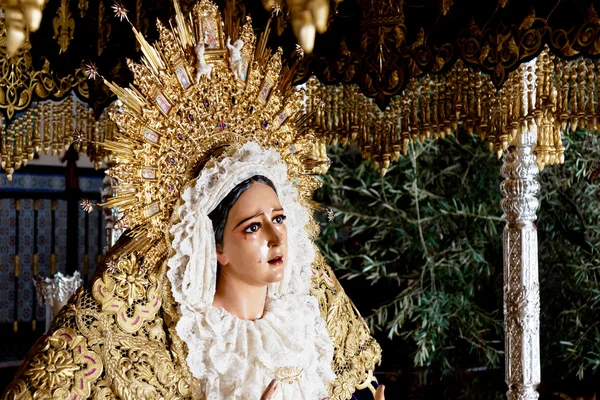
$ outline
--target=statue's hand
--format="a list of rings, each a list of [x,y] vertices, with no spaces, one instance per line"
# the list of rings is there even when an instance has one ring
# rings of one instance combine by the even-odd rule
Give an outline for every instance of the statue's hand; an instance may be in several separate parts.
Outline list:
[[[267,387],[262,396],[260,400],[269,400],[275,395],[278,385],[277,381],[274,378]]]
[[[375,398],[374,400],[385,400],[384,391],[385,390],[385,386],[383,385],[379,385],[376,391]]]

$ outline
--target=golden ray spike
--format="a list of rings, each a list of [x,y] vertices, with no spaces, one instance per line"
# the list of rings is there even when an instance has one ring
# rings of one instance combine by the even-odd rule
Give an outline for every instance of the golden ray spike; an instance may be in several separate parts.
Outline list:
[[[134,95],[126,88],[124,89],[111,82],[110,82],[105,79],[104,82],[109,88],[128,109],[134,112],[141,117],[142,113],[142,107],[144,103],[142,99]]]
[[[114,152],[116,156],[122,157],[128,159],[134,159],[134,154],[133,149],[126,144],[121,142],[115,141],[106,140],[98,145],[102,146],[106,151]]]
[[[148,62],[150,68],[157,77],[160,70],[165,69],[165,65],[163,61],[163,58],[157,49],[153,46],[148,43],[142,34],[139,33],[136,28],[132,24],[132,29],[137,40],[141,47],[142,52]]]
[[[284,96],[287,94],[288,90],[293,89],[291,84],[296,71],[297,66],[298,62],[295,60],[291,67],[283,69],[279,83],[277,87]]]
[[[196,25],[193,18],[192,13],[189,13],[188,16],[190,35],[192,42],[193,47],[195,47],[196,46],[198,42],[198,38],[196,34]]]
[[[121,207],[126,208],[130,206],[134,206],[138,201],[137,197],[133,195],[118,195],[114,197],[110,198],[106,201],[102,203],[98,203],[99,206],[112,208],[115,207]]]
[[[238,38],[239,34],[239,20],[235,18],[235,14],[237,6],[236,0],[228,1],[224,10],[224,30],[227,36],[231,37],[231,42],[235,42]]]
[[[135,237],[131,235],[131,231],[127,231],[125,235],[132,238],[128,243],[124,244],[122,252],[123,254],[132,253],[134,252],[139,254],[143,254],[145,249],[149,248],[153,243],[143,236],[139,237]]]
[[[270,51],[267,51],[267,44],[271,29],[270,30],[270,26],[273,18],[272,15],[268,20],[267,24],[264,31],[260,34],[255,53],[255,61],[256,59],[263,68],[266,62],[269,56]]]
[[[112,186],[113,191],[118,194],[132,194],[132,195],[138,192],[138,191],[141,187],[141,185],[137,184],[127,184],[123,185],[116,185]]]
[[[181,45],[183,50],[190,47],[193,47],[193,41],[191,35],[190,29],[182,12],[178,0],[174,0],[173,2],[176,14],[175,20],[177,25],[175,29],[172,29],[177,33],[175,36],[179,41]]]

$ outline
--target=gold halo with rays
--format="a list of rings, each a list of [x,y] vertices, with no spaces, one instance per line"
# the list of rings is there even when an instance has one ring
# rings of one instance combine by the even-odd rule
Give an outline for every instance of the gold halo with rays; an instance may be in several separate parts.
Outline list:
[[[326,172],[327,160],[311,132],[302,127],[306,119],[303,106],[305,93],[290,86],[294,69],[282,66],[281,49],[271,52],[266,45],[270,23],[257,40],[249,17],[242,24],[233,17],[233,2],[224,11],[224,24],[221,12],[212,1],[200,0],[186,16],[175,0],[176,19],[167,27],[157,20],[159,40],[152,45],[131,25],[143,53],[139,64],[128,59],[128,65],[134,76],[133,84],[125,88],[104,80],[120,101],[120,107],[110,115],[120,129],[117,140],[104,142],[104,146],[113,153],[115,165],[106,172],[118,182],[113,188],[114,196],[101,205],[119,208],[123,215],[119,225],[130,229],[131,238],[125,251],[145,251],[164,235],[170,224],[172,212],[186,185],[194,179],[199,167],[216,149],[230,146],[236,148],[249,141],[277,149],[288,167],[289,176],[298,189],[301,201],[310,206],[313,192],[320,184],[312,174]],[[152,251],[164,254],[165,246],[158,246]]]

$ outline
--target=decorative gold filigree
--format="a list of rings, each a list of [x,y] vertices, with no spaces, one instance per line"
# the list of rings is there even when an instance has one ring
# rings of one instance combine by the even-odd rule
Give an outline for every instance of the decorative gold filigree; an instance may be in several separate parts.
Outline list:
[[[61,0],[61,4],[58,9],[56,15],[53,20],[54,37],[57,41],[60,48],[60,53],[66,52],[74,35],[75,27],[75,23],[69,8],[69,0]]]
[[[314,265],[311,294],[318,299],[322,315],[334,346],[334,352],[333,369],[336,374],[336,378],[331,387],[331,394],[334,399],[350,399],[357,388],[367,387],[373,380],[373,372],[375,368],[381,361],[381,349],[379,345],[370,335],[368,327],[352,302],[345,293],[342,287],[329,266],[325,262],[321,254],[317,251],[317,257]]]
[[[162,288],[154,275],[149,275],[147,270],[139,265],[136,255],[132,253],[119,259],[112,271],[105,270],[101,277],[95,281],[92,291],[94,298],[101,304],[102,310],[108,313],[115,314],[116,321],[120,328],[129,333],[133,333],[139,330],[143,325],[144,321],[153,320],[161,306],[160,292]]]
[[[0,108],[4,109],[8,118],[11,119],[17,112],[25,110],[31,104],[34,95],[42,100],[51,96],[59,98],[63,96],[74,87],[79,87],[79,77],[70,75],[61,79],[56,78],[51,71],[49,63],[46,59],[39,71],[34,69],[30,52],[31,46],[27,41],[23,48],[23,54],[19,57],[10,57],[4,47],[0,46]],[[0,19],[0,42],[6,38],[6,29],[4,23]],[[87,98],[87,83],[80,87],[82,96]],[[85,82],[84,78],[80,80]]]
[[[564,4],[545,15],[535,14],[549,11],[537,6],[519,20],[514,19],[516,14],[506,0],[498,0],[505,10],[497,9],[499,15],[472,14],[472,10],[460,9],[460,4],[453,5],[451,0],[438,0],[441,12],[438,19],[422,19],[423,14],[404,22],[405,11],[409,16],[410,6],[403,0],[383,0],[375,2],[367,0],[355,0],[361,10],[360,16],[342,14],[332,17],[333,22],[340,22],[338,26],[346,28],[343,20],[348,17],[355,18],[360,22],[358,36],[359,40],[353,42],[340,31],[338,44],[330,41],[336,38],[331,36],[325,52],[302,60],[296,79],[301,82],[316,74],[326,84],[356,82],[364,95],[373,99],[381,109],[386,108],[393,96],[402,95],[409,80],[427,73],[436,73],[450,69],[455,61],[460,59],[468,65],[489,75],[494,86],[501,89],[511,73],[522,63],[543,51],[546,43],[557,57],[572,58],[576,56],[597,56],[600,52],[600,20],[595,9],[596,4],[590,4],[583,20],[576,19],[569,27],[562,26],[562,22],[570,23],[569,19],[550,18],[552,12],[559,15]],[[465,15],[465,20],[472,20],[469,24],[457,26],[457,30],[439,29],[444,20],[450,19],[453,11]],[[419,32],[416,36],[405,37],[405,32]],[[339,52],[328,51],[339,44]],[[479,27],[476,21],[488,21]],[[430,26],[428,31],[422,26]]]
[[[33,348],[13,382],[4,394],[1,399],[63,398],[92,399],[151,399],[168,398],[173,399],[198,398],[191,390],[195,385],[188,371],[184,369],[181,363],[185,364],[185,358],[180,359],[171,352],[178,338],[168,338],[161,315],[156,313],[148,320],[144,320],[133,334],[123,329],[123,325],[118,323],[118,314],[102,310],[102,303],[95,301],[90,290],[81,287],[56,318],[49,332],[49,337]],[[149,289],[146,293],[136,292],[134,304],[148,302]],[[133,258],[121,260],[123,269],[140,269],[131,265]],[[159,269],[148,278],[152,282],[166,271]],[[163,293],[162,286],[157,283],[157,293]],[[103,281],[103,277],[97,277],[94,286]],[[94,296],[100,293],[95,291]]]
[[[0,154],[1,166],[5,171],[9,180],[14,172],[32,160],[35,154],[49,154],[56,155],[61,153],[73,143],[74,132],[78,131],[78,143],[74,143],[77,150],[82,153],[86,154],[98,169],[106,159],[107,153],[99,144],[105,140],[111,140],[116,129],[114,123],[104,114],[97,120],[92,110],[71,94],[60,102],[50,101],[32,102],[26,111],[13,120],[6,126],[0,122]]]
[[[275,378],[281,382],[289,384],[298,383],[300,380],[302,375],[303,369],[295,366],[289,366],[283,367],[277,369],[275,374]]]
[[[11,384],[5,394],[5,398],[24,399],[31,398],[32,390],[35,394],[32,398],[67,399],[84,399],[89,397],[94,383],[103,373],[103,363],[99,355],[88,347],[86,338],[80,335],[72,328],[64,327],[55,330],[50,336],[45,337],[34,348],[35,352],[29,360],[24,364],[25,368],[22,373],[22,377]]]

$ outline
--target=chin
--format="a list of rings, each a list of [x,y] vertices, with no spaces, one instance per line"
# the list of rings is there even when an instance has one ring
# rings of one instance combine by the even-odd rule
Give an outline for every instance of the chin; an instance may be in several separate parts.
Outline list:
[[[269,276],[269,283],[277,283],[283,280],[284,276],[285,265],[280,265],[282,266],[270,267]]]

